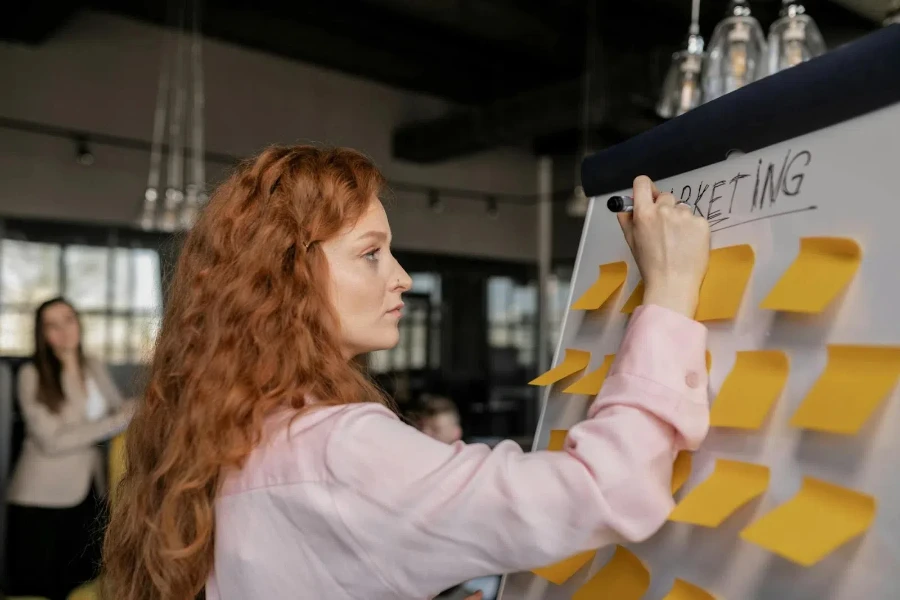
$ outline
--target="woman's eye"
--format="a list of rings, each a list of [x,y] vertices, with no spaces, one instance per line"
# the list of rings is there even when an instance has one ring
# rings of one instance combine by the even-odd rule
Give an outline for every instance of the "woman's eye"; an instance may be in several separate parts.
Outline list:
[[[365,254],[364,257],[366,260],[374,262],[378,260],[378,256],[380,252],[380,249],[375,249],[377,250],[372,250],[372,251]]]

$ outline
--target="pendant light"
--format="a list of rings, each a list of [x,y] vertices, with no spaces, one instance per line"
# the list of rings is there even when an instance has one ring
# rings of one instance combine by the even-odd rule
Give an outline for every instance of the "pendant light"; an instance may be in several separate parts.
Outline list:
[[[139,222],[143,229],[169,232],[190,228],[207,199],[206,191],[204,118],[205,104],[203,80],[202,33],[200,26],[200,0],[171,0],[168,6],[167,28],[163,31],[162,60],[158,83],[150,156],[150,165]]]
[[[769,30],[768,48],[767,74],[773,74],[825,53],[827,49],[819,29],[813,19],[807,14],[803,4],[795,0],[783,0],[779,19],[774,22]]]
[[[766,55],[766,43],[762,29],[757,19],[753,17],[747,0],[731,0],[727,17],[716,26],[710,41],[703,77],[703,101],[708,102],[746,85],[760,78],[764,73],[764,63]]]
[[[699,8],[700,0],[692,0],[692,13],[690,26],[685,49],[673,53],[671,64],[664,82],[662,92],[656,108],[657,114],[663,118],[671,118],[682,114],[698,106],[701,102],[701,74],[704,57],[704,38],[700,35],[699,24]]]
[[[890,5],[883,23],[884,26],[888,26],[894,24],[900,24],[900,0],[893,0]]]

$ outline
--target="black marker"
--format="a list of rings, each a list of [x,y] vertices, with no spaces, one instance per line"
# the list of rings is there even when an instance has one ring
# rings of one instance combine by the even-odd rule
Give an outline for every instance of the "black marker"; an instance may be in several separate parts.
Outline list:
[[[633,198],[629,196],[611,196],[607,202],[607,206],[610,211],[618,213],[619,212],[633,212]]]

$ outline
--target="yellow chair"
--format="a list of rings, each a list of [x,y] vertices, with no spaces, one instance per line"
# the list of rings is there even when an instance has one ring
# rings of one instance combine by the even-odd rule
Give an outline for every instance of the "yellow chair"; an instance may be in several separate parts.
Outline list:
[[[123,433],[112,439],[109,445],[108,466],[109,478],[108,485],[110,506],[114,503],[118,486],[125,472],[125,434]],[[72,591],[66,600],[99,600],[100,596],[96,580],[87,583]],[[31,599],[19,599],[23,600],[33,600]]]
[[[125,433],[122,433],[111,440],[109,445],[108,460],[109,462],[108,467],[109,479],[108,484],[110,507],[114,504],[118,486],[125,472]]]
[[[92,581],[81,586],[72,591],[67,598],[67,600],[99,600],[100,596],[94,581]]]

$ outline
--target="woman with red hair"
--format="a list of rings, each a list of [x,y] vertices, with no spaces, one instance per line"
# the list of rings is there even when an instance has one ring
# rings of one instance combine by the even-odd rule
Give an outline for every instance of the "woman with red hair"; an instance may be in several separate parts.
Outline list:
[[[707,222],[656,189],[645,176],[634,181],[635,212],[619,218],[645,282],[644,306],[635,311],[610,374],[583,422],[570,429],[564,452],[522,452],[517,445],[443,444],[400,422],[390,403],[360,371],[354,357],[397,344],[403,295],[411,280],[391,254],[391,231],[379,197],[385,182],[372,163],[356,151],[299,146],[271,148],[244,164],[217,190],[182,248],[146,392],[127,434],[127,467],[105,540],[103,584],[108,598],[118,600],[255,599],[426,599],[464,579],[543,566],[580,551],[622,541],[644,540],[662,526],[673,506],[670,485],[673,458],[680,449],[695,449],[708,429],[704,327],[692,319],[710,251]]]

